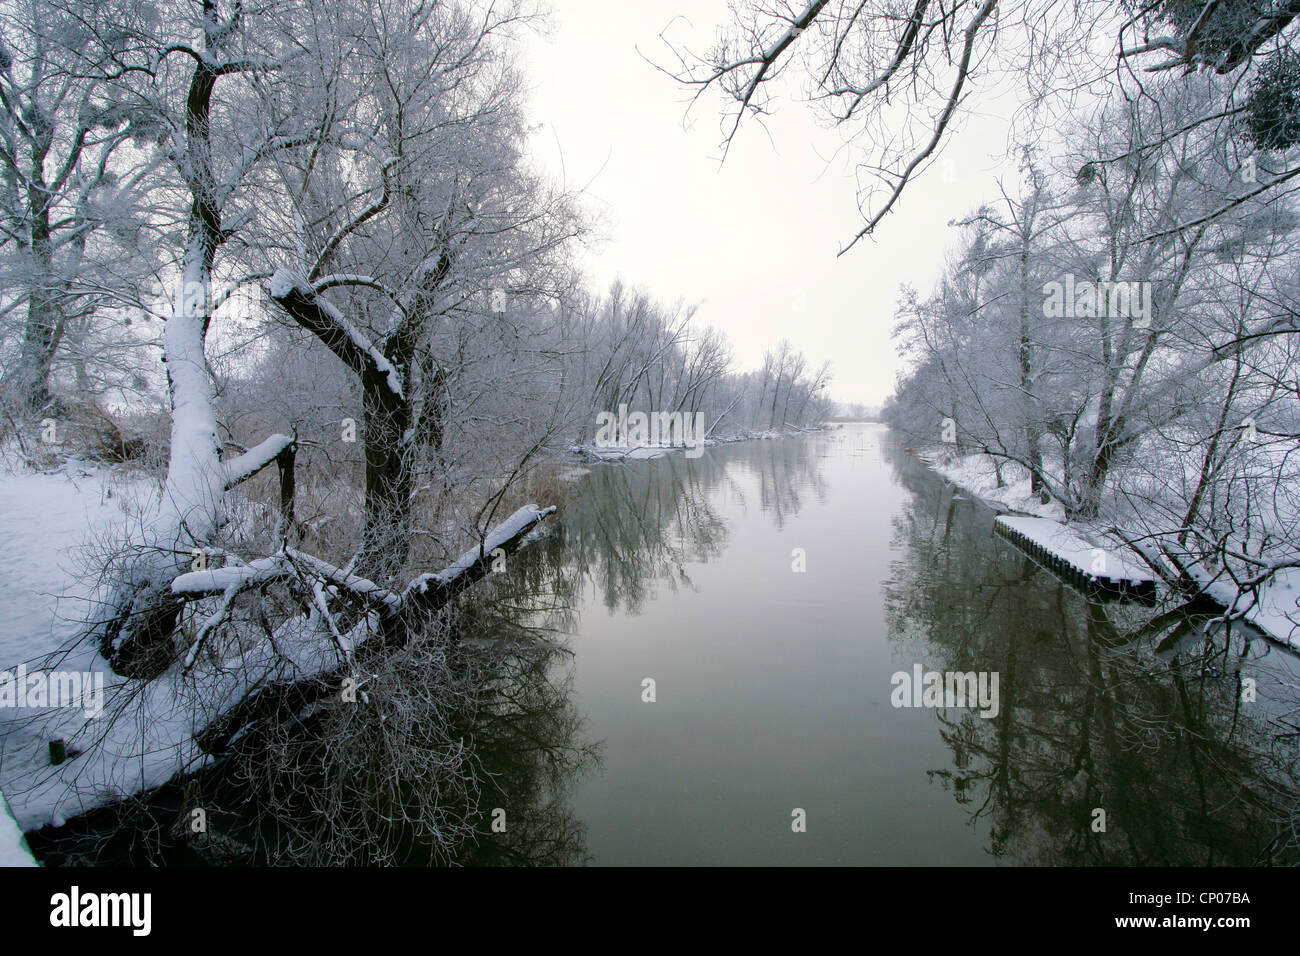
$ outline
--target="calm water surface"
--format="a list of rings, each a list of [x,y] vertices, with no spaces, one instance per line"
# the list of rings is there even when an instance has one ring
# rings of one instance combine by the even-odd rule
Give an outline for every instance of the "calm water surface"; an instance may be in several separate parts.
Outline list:
[[[341,709],[294,733],[298,772],[284,773],[257,748],[197,783],[225,840],[220,846],[164,839],[188,806],[179,786],[164,787],[143,808],[103,813],[40,845],[49,862],[251,863],[290,826],[300,844],[293,861],[438,863],[442,820],[464,819],[477,835],[453,852],[460,864],[1236,864],[1296,863],[1300,670],[1293,656],[1241,633],[1206,632],[1207,612],[1090,601],[992,533],[994,514],[935,477],[881,426],[849,426],[804,437],[718,446],[694,461],[677,452],[657,460],[598,466],[581,478],[558,523],[467,601],[454,667],[476,668],[483,697],[441,738],[413,719],[404,737],[382,713]],[[987,719],[970,709],[895,708],[891,676],[918,666],[934,671],[997,672],[999,713]],[[459,816],[446,780],[411,774],[410,754],[442,752],[448,744],[472,750],[478,787]],[[392,693],[419,692],[431,675],[397,660]],[[1244,678],[1257,681],[1257,700],[1243,701]],[[655,681],[656,701],[642,701],[645,680]],[[796,809],[806,816],[806,833],[791,829]]]
[[[1286,738],[1288,707],[1275,699],[1278,676],[1297,682],[1292,655],[1232,636],[1204,639],[1202,619],[1135,605],[1092,603],[992,534],[993,513],[929,473],[883,426],[859,425],[807,437],[719,446],[693,462],[682,455],[592,469],[548,551],[566,579],[569,702],[583,718],[585,736],[602,744],[603,763],[571,780],[568,806],[583,830],[588,859],[599,864],[729,864],[1260,863],[1286,856],[1275,838],[1293,800],[1294,735]],[[998,671],[1001,711],[991,719],[960,709],[894,708],[890,677],[919,663],[927,670]],[[1238,706],[1237,671],[1259,680],[1260,701]],[[794,809],[806,811],[806,832],[792,832]],[[1106,811],[1106,832],[1093,832],[1096,807]],[[656,702],[642,701],[645,679],[655,680]],[[791,569],[801,548],[807,571]]]

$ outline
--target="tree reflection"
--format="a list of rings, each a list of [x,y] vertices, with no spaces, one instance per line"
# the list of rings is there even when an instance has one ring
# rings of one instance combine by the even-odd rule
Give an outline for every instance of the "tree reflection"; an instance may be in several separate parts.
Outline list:
[[[887,441],[898,480],[914,495],[912,506],[892,527],[897,560],[885,589],[891,640],[935,669],[1000,673],[1000,711],[990,720],[969,711],[937,712],[941,736],[953,754],[952,766],[930,772],[970,812],[971,824],[988,826],[990,853],[1017,863],[1064,865],[1248,865],[1294,863],[1300,860],[1293,830],[1299,778],[1295,739],[1280,722],[1289,706],[1283,682],[1294,684],[1295,662],[1241,632],[1204,634],[1206,618],[1183,610],[1090,600],[1049,574],[992,533],[993,514],[933,480],[923,465]],[[1259,700],[1243,703],[1240,689],[1243,673],[1259,681]],[[1095,832],[1096,809],[1105,810],[1105,831]]]
[[[639,614],[660,583],[672,590],[692,586],[685,566],[717,559],[727,547],[730,531],[719,505],[732,501],[745,510],[751,502],[743,478],[757,479],[759,508],[779,527],[801,510],[809,493],[824,501],[829,492],[813,443],[798,441],[758,441],[711,449],[696,460],[677,454],[625,465],[600,465],[592,469],[581,491],[563,514],[563,525],[548,551],[557,580],[553,588],[576,605],[589,581],[607,609]]]
[[[726,503],[747,509],[753,501],[778,527],[800,512],[810,495],[824,501],[829,491],[821,472],[822,449],[817,443],[769,441],[713,449],[696,460],[675,453],[652,461],[594,467],[561,512],[561,521],[508,561],[507,573],[491,575],[401,649],[358,666],[359,698],[354,702],[331,698],[308,713],[281,715],[246,732],[220,765],[148,795],[95,813],[37,841],[46,862],[87,864],[572,865],[588,859],[584,830],[568,805],[572,787],[585,774],[599,770],[599,752],[574,704],[568,637],[576,632],[588,586],[607,609],[639,614],[658,586],[692,587],[686,566],[718,559],[730,542]],[[208,828],[198,834],[188,825],[195,810],[202,810]]]

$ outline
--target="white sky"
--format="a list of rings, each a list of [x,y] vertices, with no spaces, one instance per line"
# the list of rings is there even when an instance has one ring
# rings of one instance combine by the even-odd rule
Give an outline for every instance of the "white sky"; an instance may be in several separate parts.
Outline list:
[[[795,63],[784,76],[790,81],[764,127],[747,117],[724,163],[720,164],[719,95],[707,93],[687,116],[689,91],[653,68],[637,51],[664,65],[673,62],[658,35],[688,8],[688,20],[677,19],[668,34],[702,53],[729,15],[724,0],[554,0],[551,34],[530,39],[524,64],[531,87],[531,121],[544,124],[534,139],[538,162],[572,187],[585,186],[591,209],[602,217],[601,241],[589,250],[586,267],[594,287],[603,289],[616,275],[667,302],[699,303],[698,321],[726,331],[739,369],[760,366],[764,350],[786,337],[814,363],[833,362],[833,398],[878,404],[892,391],[898,360],[889,334],[900,282],[928,291],[938,277],[945,248],[956,236],[946,223],[968,212],[981,198],[995,198],[998,164],[1010,190],[1017,175],[1007,159],[1006,122],[989,116],[969,117],[934,169],[913,183],[877,231],[838,259],[835,254],[861,228],[851,154],[836,156],[842,133],[825,128],[811,108],[799,100]]]

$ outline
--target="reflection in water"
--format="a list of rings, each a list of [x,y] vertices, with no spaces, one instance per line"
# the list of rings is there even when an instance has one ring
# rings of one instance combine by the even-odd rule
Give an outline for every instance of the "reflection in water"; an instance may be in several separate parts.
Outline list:
[[[1182,652],[1158,655],[1155,649],[1173,635],[1198,633],[1206,618],[1086,599],[991,534],[992,514],[962,501],[905,452],[890,449],[896,477],[912,494],[913,507],[894,522],[895,568],[885,591],[892,637],[949,670],[1001,673],[1001,713],[987,721],[968,711],[938,718],[942,737],[952,752],[952,766],[932,773],[976,819],[990,819],[989,853],[1012,862],[1050,864],[1244,865],[1297,862],[1296,841],[1287,837],[1297,790],[1295,748],[1282,735],[1285,709],[1266,700],[1289,674],[1294,685],[1294,660],[1242,635],[1215,633]],[[1258,680],[1260,701],[1242,703],[1241,676]],[[1093,830],[1094,808],[1106,810],[1104,834]]]
[[[639,614],[648,599],[655,599],[655,585],[662,583],[672,592],[692,585],[685,566],[713,561],[723,556],[729,542],[729,526],[723,515],[723,503],[735,504],[742,515],[749,513],[750,498],[757,497],[759,512],[779,528],[800,509],[809,492],[823,502],[830,491],[804,441],[746,442],[750,454],[730,457],[715,451],[693,460],[677,454],[621,465],[603,465],[592,469],[581,490],[563,516],[562,540],[554,537],[547,552],[556,581],[553,590],[577,606],[588,583],[597,589],[604,607]],[[743,486],[746,477],[758,484],[756,497]]]
[[[1089,601],[993,534],[990,511],[957,495],[878,428],[849,428],[812,436],[716,447],[694,461],[681,455],[593,468],[577,487],[558,524],[472,594],[446,635],[369,668],[383,706],[327,708],[268,737],[248,738],[234,761],[182,789],[164,787],[149,803],[77,823],[45,849],[53,862],[276,862],[507,865],[600,863],[815,863],[1249,864],[1297,862],[1295,690],[1300,683],[1295,659],[1241,633],[1204,635],[1205,618],[1168,608]],[[939,670],[999,673],[999,713],[989,720],[963,710],[895,710],[889,704],[890,674],[918,662]],[[209,808],[215,837],[196,842],[171,825],[197,803]],[[643,676],[658,677],[662,697],[651,707],[638,697]],[[809,831],[792,839],[790,807],[807,808]],[[792,571],[792,548],[807,551],[808,573]],[[1242,702],[1244,678],[1258,681],[1258,702]],[[1105,833],[1092,829],[1098,808],[1105,810]]]
[[[696,462],[680,456],[595,470],[565,519],[563,544],[549,552],[557,592],[566,594],[570,612],[561,629],[577,637],[577,668],[594,671],[586,694],[602,712],[592,731],[627,726],[623,772],[585,808],[609,830],[638,829],[663,800],[643,798],[626,810],[610,810],[607,795],[650,789],[657,774],[715,771],[717,799],[740,801],[739,791],[774,787],[779,768],[734,765],[724,754],[741,739],[702,724],[700,754],[681,736],[659,743],[622,717],[619,657],[637,655],[584,644],[583,589],[590,582],[607,612],[621,611],[612,633],[636,632],[632,618],[644,614],[670,623],[649,628],[646,638],[662,646],[682,618],[666,609],[682,598],[655,593],[660,582],[673,592],[712,565],[709,578],[722,603],[778,584],[784,567],[755,583],[747,558],[754,545],[734,543],[737,533],[780,533],[813,502],[832,513],[832,531],[824,541],[803,530],[819,556],[862,533],[852,512],[839,516],[846,499],[874,493],[855,483],[863,472],[884,471],[902,494],[889,519],[888,558],[876,592],[892,669],[913,660],[941,670],[999,672],[1001,711],[990,720],[969,711],[937,711],[907,724],[903,732],[918,748],[937,736],[950,758],[930,765],[927,785],[888,765],[892,753],[866,755],[886,764],[868,784],[841,769],[876,717],[838,742],[823,738],[820,770],[834,778],[836,800],[866,808],[838,838],[851,848],[842,859],[900,864],[926,858],[917,847],[879,849],[895,820],[879,792],[883,780],[901,804],[915,803],[922,785],[949,790],[991,859],[1041,864],[1265,864],[1297,861],[1295,711],[1296,659],[1242,632],[1203,634],[1207,618],[1172,608],[1088,600],[992,533],[992,512],[956,494],[882,431],[849,428],[821,436],[715,449]],[[823,674],[822,705],[852,725],[862,689],[884,684],[868,667],[852,691],[837,694],[826,679],[843,661],[837,639],[870,645],[864,593],[843,585],[818,592],[819,630],[809,630],[807,608],[789,607],[771,629],[774,644],[800,634],[807,644],[800,666]],[[737,621],[729,633],[714,631],[688,638],[683,646],[721,706],[756,727],[744,740],[774,765],[790,758],[777,743],[758,739],[773,696],[746,695],[745,685],[770,678],[775,689],[788,685],[788,676],[740,668],[717,653],[715,645],[737,638],[747,647],[745,664],[765,651],[764,637]],[[665,859],[650,844],[674,839],[674,829],[636,841],[606,835],[602,863]],[[719,863],[756,858],[803,861],[746,834],[715,858]],[[1257,681],[1259,700],[1243,704],[1240,681]],[[1095,832],[1096,809],[1105,810],[1105,832]],[[672,826],[687,829],[700,822],[680,817]]]
[[[482,708],[467,728],[480,769],[481,793],[474,818],[476,837],[464,844],[454,859],[462,865],[575,865],[587,862],[584,829],[569,807],[567,796],[575,780],[598,766],[598,747],[581,741],[585,729],[571,702],[569,681],[557,677],[551,651],[517,653],[492,679]]]
[[[864,533],[855,498],[881,496],[858,477],[883,472],[900,496],[889,518],[888,551],[875,592],[845,582],[871,578],[865,564],[819,592],[814,607],[783,606],[768,623],[771,646],[788,645],[792,633],[802,635],[801,667],[811,670],[830,718],[849,725],[838,740],[822,733],[823,755],[810,765],[834,780],[874,720],[853,729],[863,689],[885,684],[869,667],[838,692],[830,678],[847,649],[882,641],[892,662],[921,661],[941,670],[999,672],[1001,708],[991,720],[970,711],[932,712],[898,731],[919,750],[936,736],[949,753],[949,764],[931,764],[926,784],[887,762],[898,741],[883,744],[885,764],[869,782],[849,775],[834,785],[835,800],[867,807],[838,834],[850,859],[896,863],[925,858],[916,847],[877,849],[894,821],[878,793],[883,782],[901,804],[915,804],[918,786],[948,789],[992,859],[1033,864],[1249,864],[1295,862],[1296,751],[1283,680],[1296,684],[1295,659],[1241,633],[1202,635],[1206,619],[1168,608],[1090,601],[992,534],[992,512],[954,493],[882,431],[850,428],[819,436],[713,449],[697,461],[680,456],[594,469],[555,533],[522,576],[554,599],[535,618],[576,641],[577,669],[591,672],[586,695],[601,715],[591,729],[619,734],[625,766],[586,810],[610,830],[640,829],[664,800],[641,795],[662,774],[712,772],[717,799],[739,804],[741,791],[771,788],[789,754],[760,730],[789,674],[755,666],[769,644],[740,618],[719,629],[683,637],[682,650],[722,712],[754,726],[729,738],[715,723],[695,724],[699,753],[682,736],[649,737],[623,712],[623,659],[639,657],[637,616],[653,617],[646,639],[668,648],[667,634],[683,628],[678,587],[698,590],[692,577],[710,580],[714,599],[728,609],[791,578],[784,564],[755,576],[752,553],[788,553],[779,533],[794,525],[822,562]],[[603,861],[632,862],[661,858],[651,845],[703,823],[681,815],[640,842],[606,836]],[[800,859],[764,840],[738,834],[715,860]],[[619,617],[605,641],[635,639],[625,651],[589,644],[584,616],[596,603]],[[771,766],[756,770],[723,756],[738,746],[754,747]],[[883,602],[879,633],[862,631],[871,600]],[[820,538],[804,513],[813,502],[830,517]],[[1259,701],[1242,704],[1241,678],[1257,680]],[[739,641],[743,658],[729,659],[718,647]],[[745,694],[755,682],[771,681],[772,693]],[[629,801],[627,810],[610,808],[608,793]],[[925,809],[916,807],[914,827],[926,830]],[[1105,832],[1094,832],[1097,808],[1105,811]],[[669,670],[674,659],[667,649],[655,667]]]

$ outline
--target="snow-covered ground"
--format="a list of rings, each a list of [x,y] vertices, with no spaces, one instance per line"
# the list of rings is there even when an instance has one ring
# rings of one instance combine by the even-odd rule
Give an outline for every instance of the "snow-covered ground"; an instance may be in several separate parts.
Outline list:
[[[1293,648],[1300,652],[1300,569],[1288,568],[1277,571],[1260,592],[1257,604],[1245,612],[1244,619],[1280,639],[1285,641]]]
[[[88,536],[119,528],[140,501],[153,493],[151,485],[143,479],[117,476],[107,469],[70,462],[54,473],[26,473],[9,467],[0,473],[0,582],[0,669],[40,658],[63,645],[79,624],[93,585],[77,578],[77,553]]]
[[[36,866],[36,862],[26,844],[22,831],[14,819],[2,794],[0,794],[0,867]]]
[[[1276,571],[1268,582],[1261,586],[1255,594],[1248,590],[1240,592],[1230,579],[1214,578],[1202,568],[1192,567],[1188,571],[1208,595],[1227,608],[1229,617],[1246,621],[1283,644],[1300,652],[1300,568],[1283,568]]]
[[[186,675],[177,667],[144,685],[113,674],[93,647],[83,645],[58,659],[57,670],[92,671],[103,676],[105,713],[93,716],[80,706],[0,708],[0,787],[8,799],[8,812],[0,814],[0,860],[15,843],[9,829],[28,831],[50,824],[57,826],[89,810],[163,784],[178,773],[195,770],[212,760],[196,743],[196,735],[263,683],[326,671],[368,633],[364,622],[335,639],[315,614],[287,619],[273,638]],[[0,582],[0,672],[66,648],[78,634],[96,582],[77,576],[77,553],[86,537],[119,534],[157,495],[152,483],[73,463],[56,473],[34,474],[11,468],[0,473]],[[491,531],[484,546],[489,552],[551,510],[523,507]],[[413,591],[446,582],[478,559],[476,548],[442,571],[415,580]],[[223,568],[180,576],[172,589],[228,574],[239,569]],[[70,759],[51,765],[49,743],[64,739]]]
[[[955,457],[942,452],[928,451],[918,456],[938,474],[984,501],[998,504],[1015,512],[1060,520],[1064,518],[1064,511],[1059,502],[1053,501],[1045,505],[1031,491],[1029,477],[1008,481],[999,487],[996,470],[992,459],[982,454]],[[1012,466],[1004,466],[1004,473],[1020,470]]]
[[[954,458],[941,451],[927,451],[917,455],[934,471],[952,483],[984,501],[1022,514],[1052,519],[1051,525],[1062,530],[1056,532],[1046,525],[1037,527],[1040,542],[1068,560],[1082,563],[1085,569],[1091,566],[1090,538],[1098,538],[1096,530],[1064,523],[1064,509],[1057,501],[1044,506],[1031,491],[1028,477],[998,486],[992,459],[980,454]],[[1281,568],[1252,596],[1251,591],[1239,591],[1231,580],[1213,577],[1202,569],[1190,568],[1191,573],[1208,595],[1229,609],[1231,617],[1249,622],[1281,644],[1300,651],[1300,568]],[[1107,559],[1121,562],[1125,576],[1142,574],[1148,580],[1152,576],[1138,559],[1125,557],[1113,548],[1107,548]],[[1023,524],[1026,519],[1015,519]]]
[[[1042,548],[1056,555],[1082,573],[1138,584],[1155,581],[1154,577],[1146,568],[1113,548],[1102,548],[1085,538],[1072,527],[1052,519],[1034,516],[999,516],[998,523],[1025,537]]]
[[[73,646],[97,583],[80,573],[83,547],[94,538],[120,534],[126,522],[135,520],[156,495],[155,484],[143,477],[73,460],[50,472],[33,473],[9,461],[0,470],[0,629],[0,672],[15,673],[16,664],[36,665],[59,650],[58,670],[104,673],[108,687],[120,681],[89,645]],[[70,741],[88,722],[84,711],[74,708],[0,709],[0,777],[13,782],[33,768],[43,767],[49,776],[60,777],[81,761],[70,761],[57,769],[49,767],[48,740],[61,736]],[[10,787],[6,812],[0,815],[0,830],[16,816],[23,829],[31,829],[60,815],[54,804],[32,804],[32,794]]]

